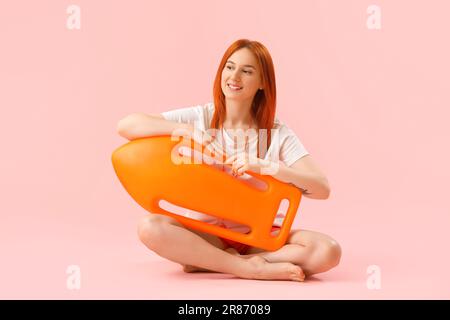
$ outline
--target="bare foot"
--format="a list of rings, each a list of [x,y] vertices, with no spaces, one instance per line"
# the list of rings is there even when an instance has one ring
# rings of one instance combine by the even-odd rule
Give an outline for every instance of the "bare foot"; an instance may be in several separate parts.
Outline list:
[[[249,268],[253,271],[243,277],[245,278],[263,280],[279,280],[304,281],[305,275],[302,269],[298,266],[288,262],[271,263],[266,261],[265,259],[259,256],[254,256],[247,259],[251,267]]]
[[[233,247],[223,250],[231,254],[239,256],[248,260],[251,266],[252,272],[249,274],[242,277],[245,278],[263,280],[290,280],[303,282],[305,278],[305,275],[301,267],[288,262],[274,263],[269,262],[265,259],[257,254],[241,255]],[[205,269],[190,265],[183,265],[183,271],[187,273],[204,272],[216,272],[206,269]]]

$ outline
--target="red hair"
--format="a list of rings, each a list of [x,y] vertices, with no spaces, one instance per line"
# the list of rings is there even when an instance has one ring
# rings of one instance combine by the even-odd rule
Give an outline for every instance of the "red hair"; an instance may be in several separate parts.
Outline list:
[[[258,90],[253,99],[251,109],[252,117],[255,119],[259,129],[267,129],[267,150],[271,143],[271,129],[273,128],[276,109],[276,87],[274,65],[271,57],[266,47],[259,42],[246,39],[239,39],[230,45],[224,54],[218,68],[214,82],[213,92],[215,111],[209,127],[216,129],[221,129],[225,120],[226,112],[225,97],[221,87],[221,78],[222,72],[229,57],[236,51],[243,48],[249,49],[255,56],[261,72],[262,85],[265,90]],[[258,134],[258,146],[260,145],[259,136]],[[259,158],[259,148],[257,148],[258,153]]]

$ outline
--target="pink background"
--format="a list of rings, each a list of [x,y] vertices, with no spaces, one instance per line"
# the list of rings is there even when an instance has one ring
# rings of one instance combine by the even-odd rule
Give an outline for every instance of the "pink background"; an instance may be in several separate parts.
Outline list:
[[[4,1],[0,6],[0,96],[2,145],[0,191],[0,298],[115,299],[343,299],[450,298],[449,217],[448,190],[450,154],[449,148],[450,84],[448,1],[254,1]],[[329,178],[332,189],[331,197],[326,202],[304,198],[294,226],[330,234],[342,245],[343,255],[339,266],[304,283],[240,280],[224,274],[184,274],[179,266],[152,253],[138,241],[135,222],[146,212],[129,197],[116,178],[110,159],[112,151],[126,141],[115,132],[118,119],[132,112],[156,113],[174,108],[202,104],[212,100],[212,84],[218,64],[226,47],[239,38],[258,40],[268,48],[275,63],[278,94],[277,115],[293,129]],[[381,30],[368,30],[366,8],[373,3],[381,7]],[[66,9],[72,3],[81,7],[81,30],[68,30]],[[68,290],[66,268],[73,264],[81,267],[81,290]],[[381,290],[371,290],[366,287],[367,269],[372,264],[381,268]]]

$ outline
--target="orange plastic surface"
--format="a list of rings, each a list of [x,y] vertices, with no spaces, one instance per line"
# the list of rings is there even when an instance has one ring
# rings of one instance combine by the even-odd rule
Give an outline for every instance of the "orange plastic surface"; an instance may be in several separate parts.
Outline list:
[[[194,147],[203,150],[201,146],[192,140],[182,138],[178,141],[172,141],[170,136],[154,136],[130,141],[116,149],[111,156],[114,169],[122,185],[135,201],[149,212],[167,215],[176,219],[185,226],[270,251],[276,250],[283,246],[287,239],[302,196],[300,189],[276,179],[269,175],[261,175],[248,171],[246,173],[267,183],[268,187],[265,191],[251,186],[209,164],[177,164],[172,161],[172,156],[180,159],[186,156],[179,153],[179,146]],[[159,205],[159,200],[165,200],[178,206],[245,225],[251,228],[250,233],[245,234],[173,213],[163,209]],[[283,199],[289,200],[289,207],[279,234],[275,237],[270,234],[271,227]]]

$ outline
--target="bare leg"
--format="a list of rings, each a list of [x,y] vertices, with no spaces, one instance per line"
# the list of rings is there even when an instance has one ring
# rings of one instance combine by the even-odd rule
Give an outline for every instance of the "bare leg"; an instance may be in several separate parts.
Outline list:
[[[266,251],[253,247],[249,249],[248,254],[240,256],[244,258],[250,258],[256,256],[262,257],[268,261],[273,263],[280,262],[290,262],[301,267],[307,276],[319,273],[324,272],[338,265],[341,255],[341,248],[334,239],[324,234],[317,232],[305,230],[292,230],[286,245],[275,251]]]
[[[188,273],[203,272],[207,273],[211,272],[215,272],[216,271],[206,269],[191,265],[182,265],[183,269],[184,272]],[[232,248],[228,248],[226,249],[221,249],[224,250],[224,251],[234,255],[239,255],[238,251],[236,249]],[[247,258],[249,257],[241,256],[243,258]],[[201,234],[202,238],[204,238],[206,237],[203,237]]]
[[[252,257],[245,259],[235,255],[230,254],[216,247],[201,237],[180,225],[175,219],[157,214],[149,214],[143,218],[139,224],[138,233],[141,240],[147,247],[166,259],[185,265],[192,265],[213,271],[231,274],[242,278],[268,280],[288,280],[301,281],[303,280],[301,268],[291,263],[286,262],[274,263],[270,263],[261,257]]]
[[[299,265],[305,273],[310,274],[310,272],[305,272],[308,270],[307,265],[313,252],[310,248],[306,248],[305,246],[294,244],[286,244],[281,248],[275,251],[264,251],[260,252],[250,253],[244,255],[240,255],[240,257],[247,259],[257,256],[264,258],[267,261],[272,263],[283,262],[290,262]]]

